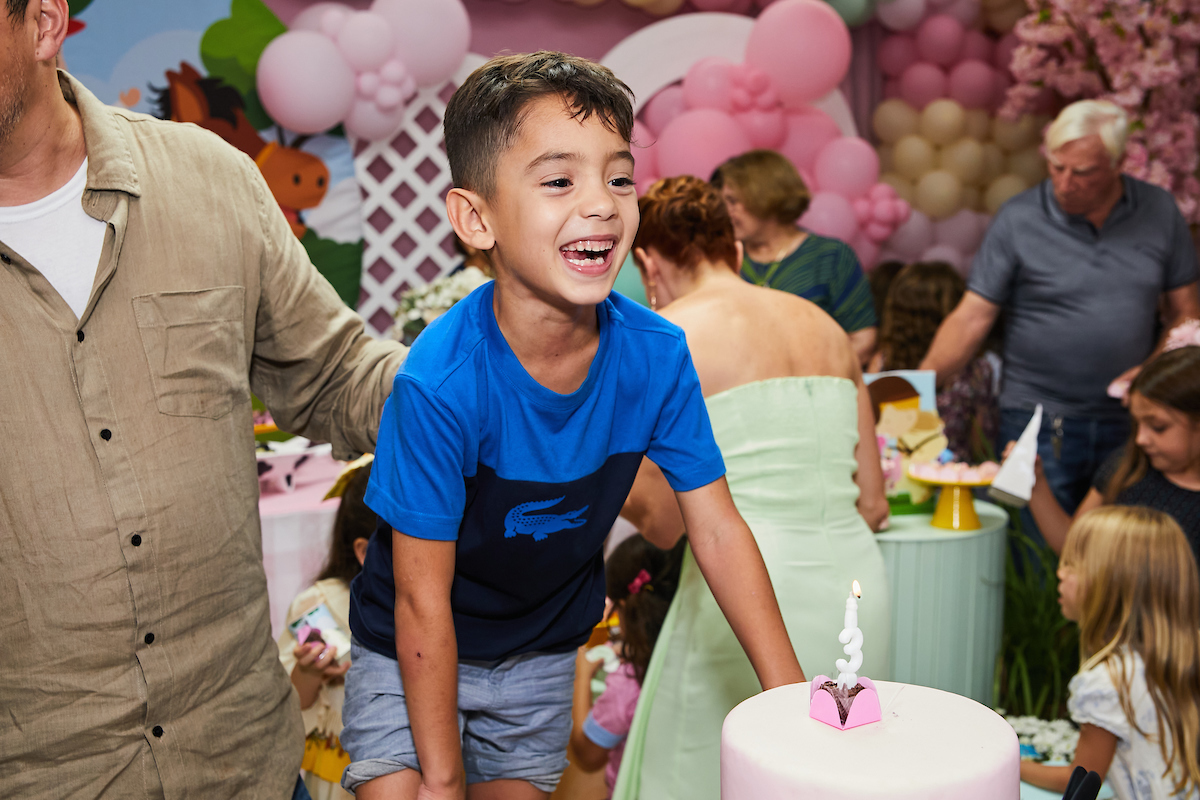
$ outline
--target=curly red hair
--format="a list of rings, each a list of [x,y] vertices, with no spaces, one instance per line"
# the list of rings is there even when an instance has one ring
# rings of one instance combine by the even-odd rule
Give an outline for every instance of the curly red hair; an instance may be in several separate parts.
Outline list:
[[[682,268],[692,270],[703,260],[727,265],[736,272],[739,268],[735,236],[729,214],[718,192],[708,183],[692,176],[680,176],[658,180],[639,200],[641,222],[633,244],[635,248],[653,249],[664,258]]]

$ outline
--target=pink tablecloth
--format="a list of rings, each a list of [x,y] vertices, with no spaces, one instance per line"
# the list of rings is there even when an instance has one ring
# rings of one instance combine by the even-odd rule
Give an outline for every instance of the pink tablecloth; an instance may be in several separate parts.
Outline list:
[[[277,637],[283,628],[288,607],[293,599],[314,581],[329,552],[331,535],[339,499],[321,500],[336,479],[342,465],[327,457],[302,466],[296,473],[297,488],[289,493],[272,493],[261,496],[259,506],[262,528],[263,561],[267,579],[273,637]]]

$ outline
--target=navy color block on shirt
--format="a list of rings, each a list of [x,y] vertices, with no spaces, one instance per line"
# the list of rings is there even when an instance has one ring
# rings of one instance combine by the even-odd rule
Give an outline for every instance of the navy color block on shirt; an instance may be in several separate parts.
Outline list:
[[[563,396],[540,385],[525,371],[500,332],[493,311],[493,284],[487,284],[462,300],[421,334],[396,378],[393,393],[385,405],[366,502],[385,522],[371,541],[362,573],[352,584],[351,627],[358,641],[376,652],[395,658],[394,587],[390,527],[416,538],[457,541],[451,601],[460,659],[492,662],[528,652],[565,652],[583,643],[602,614],[604,600],[603,543],[629,491],[643,454],[659,464],[675,491],[687,491],[709,484],[725,473],[682,330],[615,292],[596,308],[601,338],[587,378],[577,391]]]

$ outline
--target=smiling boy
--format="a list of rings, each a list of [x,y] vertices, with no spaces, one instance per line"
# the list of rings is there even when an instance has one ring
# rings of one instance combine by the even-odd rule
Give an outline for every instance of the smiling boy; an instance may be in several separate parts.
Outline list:
[[[682,331],[610,290],[636,232],[638,213],[629,140],[633,120],[628,88],[605,68],[575,57],[548,52],[495,58],[471,75],[448,103],[444,130],[455,185],[447,197],[448,214],[461,240],[490,254],[497,280],[474,292],[422,332],[399,375],[384,414],[367,502],[390,528],[373,536],[362,574],[352,586],[351,626],[355,637],[341,740],[353,760],[342,781],[361,798],[546,798],[566,766],[575,654],[601,616],[604,604],[603,544],[645,454],[660,466],[675,489],[697,561],[766,688],[803,680],[753,537],[734,507]]]

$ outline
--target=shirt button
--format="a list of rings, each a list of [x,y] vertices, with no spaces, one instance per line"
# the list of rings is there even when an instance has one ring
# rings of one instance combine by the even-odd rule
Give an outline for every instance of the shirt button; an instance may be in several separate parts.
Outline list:
[[[144,637],[145,644],[150,645],[154,643],[155,637],[153,633],[147,633]]]
[[[152,730],[152,734],[157,738],[161,738],[164,734],[164,729],[160,726],[155,726]]]
[[[110,440],[112,438],[112,434],[110,430],[106,428],[101,430],[100,433],[101,438],[106,441]]]
[[[136,547],[140,546],[142,542],[142,537],[138,534],[134,534],[131,538],[131,544]]]
[[[84,330],[77,330],[77,338],[78,342],[83,342],[85,337]]]

